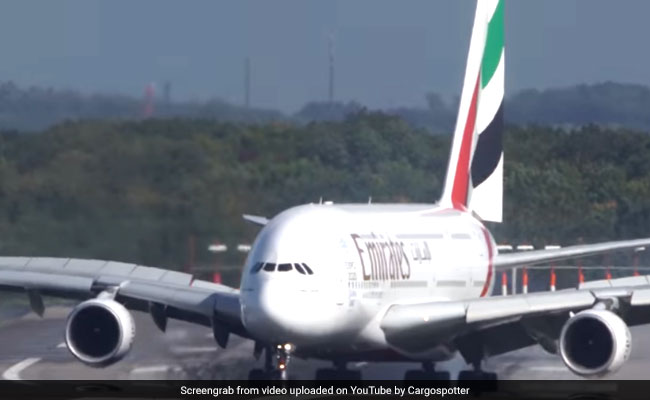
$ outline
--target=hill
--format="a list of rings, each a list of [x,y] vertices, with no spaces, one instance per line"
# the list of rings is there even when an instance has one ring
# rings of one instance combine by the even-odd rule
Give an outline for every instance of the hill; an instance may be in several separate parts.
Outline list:
[[[505,121],[517,124],[537,124],[571,128],[593,123],[605,126],[650,131],[650,88],[640,85],[609,83],[543,90],[524,90],[507,98],[505,106]],[[23,131],[40,131],[64,121],[94,120],[135,121],[143,119],[144,100],[122,95],[93,94],[89,95],[73,91],[46,89],[33,87],[24,90],[9,82],[0,85],[0,129]],[[195,118],[225,122],[265,123],[274,122],[301,124],[326,121],[340,122],[366,108],[357,102],[337,103],[310,102],[291,116],[278,111],[243,107],[215,99],[203,102],[167,102],[156,98],[154,118]],[[426,107],[420,108],[398,107],[382,111],[388,114],[398,116],[415,129],[422,129],[434,134],[448,134],[453,130],[456,116],[457,100],[449,103],[433,92],[426,96]]]

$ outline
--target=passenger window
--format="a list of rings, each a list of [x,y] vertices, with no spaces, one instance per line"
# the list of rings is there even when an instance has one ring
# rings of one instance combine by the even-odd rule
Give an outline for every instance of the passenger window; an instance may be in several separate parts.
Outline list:
[[[304,268],[310,276],[311,274],[312,276],[313,272],[309,266],[308,266],[304,263],[302,263],[303,268]]]
[[[276,265],[275,263],[266,263],[263,269],[266,271],[271,272],[275,271]]]
[[[295,263],[294,266],[296,270],[300,273],[304,275],[305,273],[304,269],[299,265],[301,264]]]
[[[284,272],[292,270],[292,265],[289,263],[285,263],[283,264],[279,264],[278,267],[278,271]]]
[[[254,274],[259,272],[263,266],[264,264],[260,262],[257,262],[251,269],[251,274]]]

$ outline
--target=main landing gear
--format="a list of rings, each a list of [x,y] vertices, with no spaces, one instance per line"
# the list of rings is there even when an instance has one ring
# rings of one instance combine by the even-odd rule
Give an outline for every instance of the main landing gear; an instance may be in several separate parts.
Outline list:
[[[432,362],[424,362],[422,365],[422,369],[416,370],[407,370],[404,377],[404,381],[434,380],[441,381],[450,381],[450,373],[447,371],[436,371]]]
[[[363,378],[360,370],[351,370],[347,369],[347,363],[343,361],[334,361],[334,368],[320,369],[316,371],[315,379],[320,381],[325,380],[330,380],[328,381],[336,380],[359,381]]]
[[[490,372],[486,372],[481,369],[481,362],[479,361],[477,362],[473,362],[472,365],[474,369],[472,370],[468,370],[460,371],[458,378],[459,382],[461,380],[467,381],[469,380],[476,381],[497,381],[499,376],[495,373]]]
[[[285,344],[280,344],[275,347],[267,346],[264,349],[264,354],[265,358],[264,369],[254,369],[249,372],[248,379],[251,380],[289,380],[288,371],[289,363],[291,358],[291,354],[294,349],[293,345],[289,343]]]

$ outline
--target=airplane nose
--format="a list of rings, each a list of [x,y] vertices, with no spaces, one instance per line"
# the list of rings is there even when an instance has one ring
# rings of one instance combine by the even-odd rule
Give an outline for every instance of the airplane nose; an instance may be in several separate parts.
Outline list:
[[[250,293],[245,304],[244,315],[245,324],[250,331],[262,333],[265,338],[279,339],[279,336],[285,336],[286,332],[291,325],[291,320],[290,315],[292,310],[291,303],[291,295],[280,283],[273,280],[269,280]]]
[[[291,323],[292,302],[291,299],[291,290],[280,282],[272,280],[263,285],[259,290],[258,303],[259,311],[265,318],[268,326],[272,326],[275,330],[280,331],[290,327]]]
[[[248,293],[243,310],[244,323],[249,331],[261,339],[280,343],[285,342],[295,342],[311,338],[315,333],[314,324],[323,325],[317,322],[324,317],[325,310],[318,306],[317,293],[296,289],[287,282],[271,279],[262,284],[255,290]]]

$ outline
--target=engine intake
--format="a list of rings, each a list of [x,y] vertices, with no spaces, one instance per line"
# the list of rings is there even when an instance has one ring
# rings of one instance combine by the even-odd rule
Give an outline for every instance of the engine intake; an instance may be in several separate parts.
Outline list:
[[[631,335],[629,329],[623,320],[611,311],[593,309],[580,312],[568,320],[562,330],[560,338],[560,354],[567,367],[576,374],[586,377],[597,377],[616,372],[629,357],[631,350]]]
[[[65,337],[67,347],[75,357],[84,363],[94,367],[102,367],[110,365],[122,359],[130,350],[135,334],[135,326],[132,316],[126,308],[114,300],[104,299],[93,299],[84,302],[75,307],[67,318]]]

